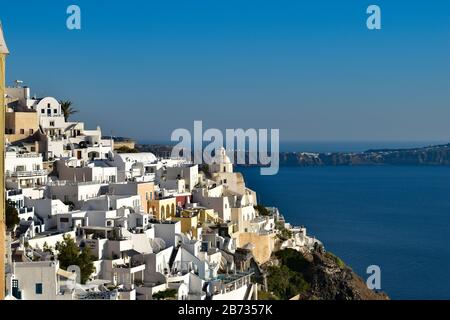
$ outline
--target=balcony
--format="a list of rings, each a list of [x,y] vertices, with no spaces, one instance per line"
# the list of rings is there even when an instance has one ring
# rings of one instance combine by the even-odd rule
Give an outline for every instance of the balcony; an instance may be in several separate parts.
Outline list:
[[[24,153],[22,154],[16,154],[16,158],[40,158],[41,156],[40,154],[36,153]]]
[[[48,174],[47,170],[42,170],[24,171],[18,171],[12,172],[8,170],[5,174],[7,178],[13,177],[15,178],[28,177],[45,176]]]
[[[113,267],[113,271],[117,273],[120,273],[133,274],[137,272],[140,272],[145,270],[145,264],[142,262],[133,262],[131,263],[127,263],[114,265]]]
[[[51,181],[47,182],[47,186],[79,186],[90,185],[105,184],[99,181],[79,181],[59,180],[54,180],[56,181]]]

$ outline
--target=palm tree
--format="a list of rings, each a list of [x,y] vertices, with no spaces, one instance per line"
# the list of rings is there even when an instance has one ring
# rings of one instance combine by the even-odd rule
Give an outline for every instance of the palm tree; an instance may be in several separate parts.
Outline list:
[[[61,108],[66,122],[70,116],[78,112],[78,110],[75,110],[72,106],[72,102],[68,100],[62,100],[61,102],[60,100]]]

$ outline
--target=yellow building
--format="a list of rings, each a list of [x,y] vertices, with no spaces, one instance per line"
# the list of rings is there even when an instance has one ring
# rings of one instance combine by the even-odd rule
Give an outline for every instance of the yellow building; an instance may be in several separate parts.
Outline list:
[[[166,198],[156,199],[148,201],[148,205],[150,212],[154,215],[155,219],[160,220],[167,220],[171,217],[174,217],[176,213],[176,198],[174,197],[168,197]]]
[[[181,233],[191,234],[194,239],[198,239],[202,229],[202,225],[206,223],[217,223],[219,220],[218,216],[213,209],[207,209],[201,208],[195,209],[186,209],[182,211],[179,217],[173,216],[169,220],[176,221],[181,221]]]
[[[199,223],[199,218],[198,213],[194,213],[186,211],[182,212],[180,217],[171,217],[170,220],[175,221],[180,221],[181,223],[181,232],[187,234],[191,234],[193,238],[197,239],[199,234],[199,228],[201,231],[201,226]]]
[[[0,190],[1,188],[0,197],[0,300],[5,299],[5,247],[6,241],[5,210],[5,180],[4,173],[5,149],[4,151],[5,143],[5,71],[6,57],[9,53],[3,34],[3,30],[0,22],[0,106],[1,110],[0,115],[0,152],[1,156],[0,163],[0,173],[1,177],[0,182]]]

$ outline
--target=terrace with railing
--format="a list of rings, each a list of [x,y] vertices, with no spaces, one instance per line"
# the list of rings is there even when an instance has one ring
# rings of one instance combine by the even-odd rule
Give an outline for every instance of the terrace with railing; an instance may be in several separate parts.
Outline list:
[[[18,158],[37,158],[41,157],[41,155],[37,153],[17,153],[16,156]]]
[[[16,178],[27,177],[44,176],[48,174],[47,170],[42,170],[22,171],[15,171],[13,172],[9,170],[7,170],[5,174],[6,177],[8,178],[12,177]]]
[[[215,279],[211,281],[210,286],[211,284],[210,293],[214,294],[224,294],[238,289],[245,285],[251,284],[251,276],[255,273],[251,272],[237,272],[232,274],[219,274]]]
[[[79,186],[88,185],[105,184],[99,181],[79,181],[59,180],[55,180],[53,181],[49,181],[47,182],[47,186],[53,187],[58,186]]]

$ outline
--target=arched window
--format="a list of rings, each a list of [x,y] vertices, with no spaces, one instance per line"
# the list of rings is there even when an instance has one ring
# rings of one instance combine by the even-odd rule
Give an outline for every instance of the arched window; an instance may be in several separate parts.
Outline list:
[[[163,204],[160,209],[160,218],[161,220],[165,219],[165,209]]]

